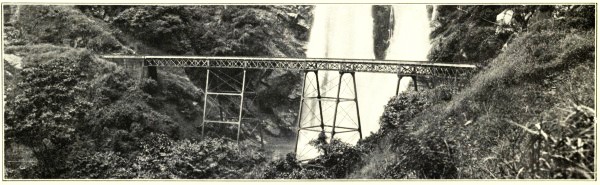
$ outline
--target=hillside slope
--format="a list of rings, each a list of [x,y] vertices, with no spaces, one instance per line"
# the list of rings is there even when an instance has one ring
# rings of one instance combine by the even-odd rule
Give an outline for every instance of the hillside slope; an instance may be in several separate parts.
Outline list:
[[[505,48],[498,52],[479,48],[479,53],[500,53],[496,56],[492,55],[481,71],[471,81],[469,86],[452,96],[442,87],[400,95],[390,102],[381,120],[380,132],[364,140],[361,146],[373,151],[365,155],[363,167],[353,173],[356,178],[582,178],[594,178],[595,104],[594,98],[595,82],[595,52],[594,23],[586,20],[593,19],[593,6],[575,6],[566,8],[558,6],[534,8],[536,14],[559,14],[561,18],[532,19],[524,31],[511,33],[513,38],[507,41]],[[481,8],[480,12],[499,10],[495,8],[468,7],[459,10],[455,7],[454,12],[472,11]],[[452,29],[457,25],[477,25],[472,21],[459,19],[446,27]],[[465,42],[482,42],[477,34],[462,38]],[[468,17],[478,17],[476,11]],[[446,48],[454,51],[458,48]],[[451,39],[445,41],[455,42]]]

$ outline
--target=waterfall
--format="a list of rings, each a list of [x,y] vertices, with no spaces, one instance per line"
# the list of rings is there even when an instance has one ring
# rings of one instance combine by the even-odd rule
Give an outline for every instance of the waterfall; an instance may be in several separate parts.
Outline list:
[[[431,31],[429,19],[427,13],[426,5],[410,4],[412,5],[393,5],[395,23],[393,35],[387,51],[386,60],[413,60],[422,61],[427,60],[427,57],[430,47],[429,35]],[[403,78],[400,83],[400,92],[406,91],[411,80],[408,78]],[[433,20],[435,15],[431,15]]]
[[[308,58],[342,58],[365,59],[374,59],[373,44],[373,19],[371,13],[372,9],[372,5],[317,5],[314,10],[314,21],[310,33],[310,37],[306,53]],[[321,96],[326,97],[336,97],[339,77],[340,73],[336,71],[319,71],[318,79],[320,83]],[[308,145],[309,141],[318,137],[319,132],[301,132],[298,141],[298,156],[300,160],[314,158],[319,154],[314,147]],[[335,102],[329,101],[322,101],[323,113],[323,119],[326,125],[333,125],[334,109]],[[335,138],[340,138],[342,141],[353,144],[357,142],[359,138],[357,132],[347,134],[336,134]],[[320,120],[313,117],[308,120],[304,120],[303,123],[310,122],[306,125],[316,126],[320,125]],[[318,111],[318,101],[307,102],[308,106],[307,110],[313,110]],[[342,90],[340,94],[341,98],[355,98],[352,92]],[[306,78],[305,83],[314,82],[315,78],[314,75]],[[361,77],[357,74],[357,86],[361,86],[359,89],[363,88],[360,83]],[[315,91],[310,94],[305,94],[306,97],[316,96]],[[368,106],[368,102],[359,101],[359,105],[362,107],[361,103]],[[346,122],[338,120],[338,127],[340,123],[345,124]],[[358,94],[360,100],[361,93],[367,93],[359,91]],[[349,79],[347,74],[343,79]],[[362,112],[367,110],[360,109],[362,117]],[[331,131],[330,127],[324,129]],[[330,133],[326,137],[331,138]],[[338,115],[343,114],[340,110]],[[357,114],[353,112],[349,114]]]
[[[373,21],[371,5],[317,5],[314,10],[314,20],[310,34],[307,53],[307,58],[337,58],[374,59],[373,45]],[[393,5],[395,22],[394,33],[387,55],[387,60],[425,60],[429,49],[429,22],[425,5]],[[396,92],[397,76],[393,74],[365,73],[356,73],[357,92],[363,138],[369,136],[371,132],[376,132],[379,128],[379,120],[384,111],[384,107]],[[336,88],[338,84],[339,72],[333,71],[319,71],[319,80],[323,97],[336,97]],[[300,160],[313,158],[318,155],[315,148],[307,145],[310,140],[317,138],[319,133],[315,132],[301,133],[298,142],[298,153],[302,153]],[[327,126],[332,124],[333,110],[324,110],[323,116]],[[342,141],[353,144],[358,141],[358,137],[345,138],[337,135]],[[308,103],[308,107],[312,110],[318,110],[317,101]],[[320,121],[312,117],[309,125],[319,125]],[[403,79],[404,91],[409,82]],[[315,80],[309,76],[305,82]],[[341,97],[354,95],[341,93]],[[315,96],[316,94],[304,95],[307,96]],[[313,152],[304,152],[311,149]]]

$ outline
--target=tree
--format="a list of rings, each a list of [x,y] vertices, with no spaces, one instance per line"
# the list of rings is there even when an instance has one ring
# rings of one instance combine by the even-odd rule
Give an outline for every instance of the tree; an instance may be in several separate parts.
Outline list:
[[[23,69],[22,74],[23,80],[17,86],[17,95],[12,99],[6,101],[5,124],[6,142],[15,142],[23,144],[32,148],[34,155],[39,161],[37,173],[41,178],[53,178],[64,172],[65,168],[63,161],[65,155],[69,153],[71,144],[75,141],[75,125],[85,121],[86,114],[92,105],[87,98],[89,84],[85,81],[90,75],[88,64],[92,62],[89,54],[84,53],[81,57],[65,56],[57,57],[46,62],[37,64]]]

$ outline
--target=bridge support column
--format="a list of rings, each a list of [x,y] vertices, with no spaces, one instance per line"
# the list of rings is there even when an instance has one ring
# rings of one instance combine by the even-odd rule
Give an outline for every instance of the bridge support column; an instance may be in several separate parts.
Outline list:
[[[147,72],[149,77],[154,80],[158,83],[159,83],[157,68],[156,66],[148,66],[147,68]]]
[[[201,126],[202,138],[204,138],[204,132],[206,124],[210,123],[225,124],[233,124],[237,129],[236,134],[236,140],[239,141],[242,121],[244,99],[246,84],[246,70],[244,69],[241,74],[241,83],[235,78],[215,69],[211,72],[211,69],[207,69],[206,82],[204,92],[203,120]],[[213,106],[220,106],[216,109],[226,106],[232,108],[231,104],[235,104],[239,103],[237,115],[228,114],[226,115],[221,111],[219,111],[219,117],[210,114]],[[211,76],[215,78],[218,82],[214,86],[211,82]],[[220,100],[228,101],[223,104],[212,105],[216,102],[220,102]],[[234,81],[234,83],[229,83],[229,81]]]
[[[410,77],[412,79],[413,83],[414,91],[418,91],[417,77],[416,76],[408,75],[404,75],[398,74],[398,78],[397,85],[396,94],[397,96],[400,92],[400,87],[401,79],[405,77]]]
[[[345,72],[341,71],[340,74],[338,85],[338,89],[337,94],[335,101],[336,106],[335,104],[333,123],[331,134],[331,141],[329,142],[333,142],[336,132],[336,126],[338,115],[338,110],[340,102],[340,96],[342,85],[342,81],[344,74],[350,74],[352,79],[353,87],[353,91],[354,97],[350,101],[354,102],[356,107],[357,125],[356,124],[357,127],[355,131],[357,131],[359,135],[359,140],[362,140],[362,134],[359,109],[358,103],[357,88],[356,84],[355,73],[353,72]],[[353,131],[354,130],[349,130],[349,131]]]
[[[351,75],[352,75],[354,90],[354,96],[355,94],[354,100],[356,107],[356,112],[358,124],[359,141],[360,140],[364,139],[363,138],[361,122],[360,115],[358,100],[358,97],[357,92],[358,94],[356,82],[356,77],[354,72],[352,72]]]
[[[330,85],[322,86],[317,71],[305,71],[302,86],[302,92],[298,114],[298,122],[297,137],[295,149],[296,156],[300,161],[310,159],[319,154],[316,148],[307,144],[312,140],[319,139],[319,142],[326,142],[324,138],[329,136],[331,142],[334,138],[347,139],[342,141],[353,143],[356,139],[356,134],[358,134],[358,140],[362,140],[362,134],[358,103],[355,73],[343,71],[339,72],[339,77],[335,87],[333,81]],[[323,96],[332,89],[337,89],[335,96]],[[353,135],[345,134],[346,132]],[[314,73],[314,76],[309,75]]]

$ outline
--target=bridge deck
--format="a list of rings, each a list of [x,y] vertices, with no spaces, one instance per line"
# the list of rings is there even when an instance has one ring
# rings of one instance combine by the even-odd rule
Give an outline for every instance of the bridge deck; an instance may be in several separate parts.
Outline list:
[[[106,59],[143,60],[143,66],[184,67],[223,68],[256,69],[275,69],[298,70],[326,70],[356,72],[393,73],[395,74],[417,76],[432,76],[455,77],[471,73],[477,69],[476,65],[464,64],[432,63],[425,61],[387,60],[357,59],[336,59],[314,58],[275,58],[253,57],[226,57],[192,56],[121,56],[107,55],[101,57]]]

